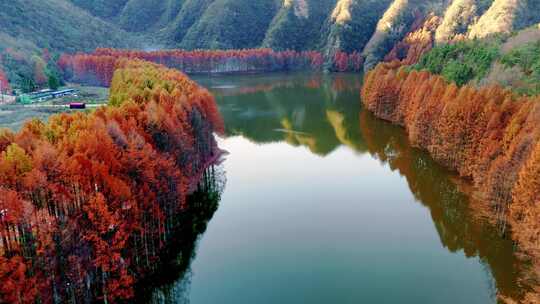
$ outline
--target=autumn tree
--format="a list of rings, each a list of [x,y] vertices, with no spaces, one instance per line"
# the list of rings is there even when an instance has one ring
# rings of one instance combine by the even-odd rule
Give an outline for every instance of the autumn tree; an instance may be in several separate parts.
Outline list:
[[[378,117],[403,126],[407,131],[411,143],[430,152],[435,160],[471,180],[489,202],[497,221],[501,224],[502,230],[506,231],[506,221],[512,225],[512,232],[521,249],[527,252],[536,261],[540,261],[540,253],[537,249],[540,231],[539,221],[540,207],[537,200],[540,196],[540,187],[537,183],[540,134],[540,110],[537,97],[519,97],[504,89],[496,86],[478,89],[467,85],[459,87],[459,83],[449,83],[443,77],[424,71],[415,71],[402,66],[402,62],[394,61],[380,64],[366,75],[362,92],[362,102],[366,108]]]
[[[4,94],[9,93],[11,89],[10,88],[9,82],[5,74],[1,68],[0,71],[0,94]]]
[[[174,237],[174,232],[183,227],[181,214],[186,210],[187,196],[195,190],[205,172],[220,156],[213,134],[223,132],[223,123],[212,95],[180,72],[140,60],[130,60],[111,57],[103,62],[89,56],[73,65],[73,73],[83,76],[88,67],[99,76],[98,81],[112,80],[110,105],[89,113],[60,114],[52,116],[46,124],[36,119],[27,122],[18,133],[0,130],[0,277],[5,284],[0,290],[0,302],[49,303],[54,301],[73,302],[80,298],[111,303],[127,301],[133,297],[135,283],[157,270],[162,254]],[[69,59],[61,59],[68,67]]]
[[[133,50],[98,49],[94,52],[89,54],[80,53],[73,55],[63,54],[58,61],[58,66],[62,69],[65,78],[73,81],[105,86],[111,83],[117,60],[123,58],[139,59],[157,63],[189,73],[234,72],[265,72],[310,70],[319,71],[323,68],[324,58],[320,52],[312,51],[297,52],[293,51],[282,51],[278,52],[268,49],[226,50],[198,50],[190,51],[178,50],[156,51],[149,52]],[[333,69],[340,71],[360,71],[363,61],[362,55],[356,53],[349,54],[342,52],[337,52],[333,59]]]

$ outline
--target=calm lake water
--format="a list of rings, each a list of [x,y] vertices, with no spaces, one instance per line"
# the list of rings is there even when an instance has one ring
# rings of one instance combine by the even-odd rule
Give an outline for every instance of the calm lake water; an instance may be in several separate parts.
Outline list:
[[[519,266],[513,252],[512,242],[500,236],[496,227],[474,216],[467,196],[460,192],[453,175],[434,163],[426,154],[410,147],[402,129],[376,119],[360,108],[360,75],[281,75],[225,76],[196,79],[215,94],[226,123],[226,136],[219,140],[221,148],[229,152],[222,166],[227,180],[219,207],[198,242],[188,272],[174,283],[155,289],[153,302],[202,304],[216,303],[495,303],[497,293],[514,298],[518,293]]]

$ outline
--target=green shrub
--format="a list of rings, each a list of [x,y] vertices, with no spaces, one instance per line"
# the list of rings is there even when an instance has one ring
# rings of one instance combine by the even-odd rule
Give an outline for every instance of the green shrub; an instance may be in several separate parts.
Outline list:
[[[519,66],[526,74],[530,75],[534,73],[540,66],[540,42],[534,43],[529,43],[522,46],[518,48],[512,50],[501,58],[501,62],[507,67]]]
[[[446,79],[454,82],[460,86],[464,85],[474,77],[474,71],[470,66],[463,64],[456,60],[452,60],[444,66],[441,75]]]
[[[478,80],[482,78],[486,75],[494,61],[499,58],[499,42],[467,41],[469,42],[460,42],[453,44],[445,44],[434,48],[423,56],[417,64],[412,68],[420,70],[427,70],[432,73],[441,75],[449,81],[454,82],[459,85],[463,85],[473,80]]]

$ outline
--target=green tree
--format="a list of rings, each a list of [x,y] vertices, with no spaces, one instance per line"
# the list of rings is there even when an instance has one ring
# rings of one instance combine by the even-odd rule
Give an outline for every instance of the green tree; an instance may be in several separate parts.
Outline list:
[[[58,89],[60,85],[60,81],[57,76],[53,74],[49,74],[48,77],[48,87],[53,90],[57,90]]]
[[[446,44],[435,47],[429,52],[425,54],[413,68],[419,70],[426,70],[432,73],[442,75],[445,79],[455,82],[459,85],[463,85],[474,79],[482,79],[487,73],[491,67],[492,63],[499,58],[500,41],[495,39],[492,41],[472,41],[460,42],[453,44]]]
[[[445,65],[441,73],[444,78],[450,81],[454,82],[459,86],[465,85],[467,83],[475,77],[473,70],[470,66],[463,64],[455,60],[451,60],[448,64]]]
[[[36,91],[37,86],[35,82],[32,77],[29,77],[25,75],[19,74],[19,86],[24,93],[26,93],[33,92],[35,89]]]

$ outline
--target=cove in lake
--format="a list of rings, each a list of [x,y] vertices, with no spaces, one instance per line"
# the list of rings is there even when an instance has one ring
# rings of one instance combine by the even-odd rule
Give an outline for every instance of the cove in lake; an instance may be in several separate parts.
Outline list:
[[[219,141],[220,147],[229,152],[222,166],[227,180],[218,208],[194,249],[189,251],[188,265],[173,280],[154,289],[151,301],[155,303],[481,303],[496,303],[498,295],[518,300],[523,287],[518,284],[526,269],[516,256],[512,241],[501,235],[499,228],[478,216],[466,194],[462,193],[454,175],[435,163],[427,154],[410,146],[402,129],[377,119],[359,107],[360,75],[273,74],[265,75],[202,77],[195,79],[214,93],[225,121],[226,136]]]

